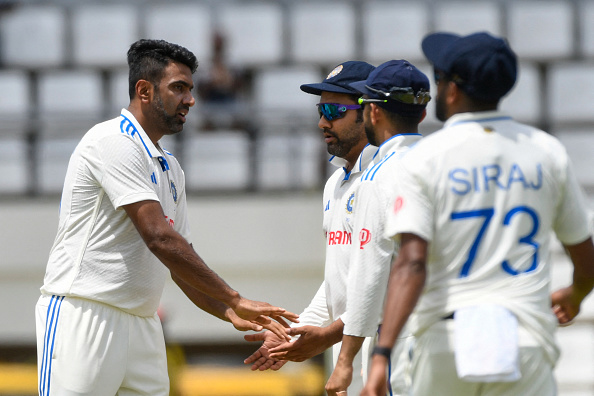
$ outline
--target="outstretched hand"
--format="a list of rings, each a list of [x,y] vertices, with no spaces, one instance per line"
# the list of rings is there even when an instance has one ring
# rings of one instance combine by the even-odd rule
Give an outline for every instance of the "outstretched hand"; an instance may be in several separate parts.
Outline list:
[[[275,371],[280,369],[287,361],[284,361],[270,358],[269,350],[276,346],[284,343],[286,339],[278,337],[275,333],[268,331],[260,333],[244,335],[244,340],[252,342],[264,341],[261,347],[243,361],[246,364],[252,364],[251,369],[253,371],[258,370],[263,371],[269,369],[271,369]]]
[[[287,330],[290,335],[294,336],[298,335],[300,336],[295,342],[285,342],[269,350],[271,359],[288,360],[296,362],[301,362],[319,354],[325,351],[333,343],[329,343],[328,339],[325,335],[323,328],[315,326],[302,326],[300,327],[294,327]]]
[[[273,306],[265,302],[254,301],[241,297],[236,305],[232,308],[238,317],[251,322],[257,326],[271,331],[278,336],[287,340],[291,340],[286,331],[289,326],[285,319],[294,322],[298,322],[298,315],[288,311],[282,308]]]

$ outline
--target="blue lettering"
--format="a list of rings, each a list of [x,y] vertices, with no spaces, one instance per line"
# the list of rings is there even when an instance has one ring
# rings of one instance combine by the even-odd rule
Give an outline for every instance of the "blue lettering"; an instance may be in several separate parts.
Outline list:
[[[528,188],[524,175],[521,169],[518,165],[514,163],[511,167],[508,180],[507,189],[511,188],[512,183],[517,182],[521,182],[522,186],[524,189]]]
[[[538,163],[536,168],[537,170],[537,180],[538,180],[537,184],[532,183],[531,182],[529,186],[533,189],[536,190],[540,189],[542,186],[542,167],[540,163]]]
[[[490,191],[489,184],[490,180],[495,182],[495,187],[505,190],[505,186],[501,185],[499,182],[499,178],[501,174],[501,169],[499,165],[495,164],[491,165],[487,165],[482,167],[484,181],[485,185],[485,191]],[[489,172],[493,169],[494,173]]]
[[[457,189],[456,186],[452,186],[451,191],[456,194],[462,195],[466,194],[470,191],[471,187],[471,183],[469,181],[462,178],[457,178],[455,174],[462,173],[461,177],[468,176],[468,172],[466,170],[459,168],[452,170],[449,174],[449,179],[455,183],[458,183],[462,185],[463,189]]]

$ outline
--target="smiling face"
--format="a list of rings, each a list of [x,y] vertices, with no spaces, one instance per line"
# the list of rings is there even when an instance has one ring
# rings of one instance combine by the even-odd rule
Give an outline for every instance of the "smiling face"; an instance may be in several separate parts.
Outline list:
[[[182,131],[190,107],[195,104],[195,100],[192,94],[193,87],[192,74],[190,68],[180,63],[174,62],[170,62],[163,71],[163,75],[158,85],[155,85],[153,99],[151,102],[151,109],[152,121],[158,130],[165,135],[171,135]]]
[[[343,117],[328,121],[323,115],[320,119],[318,124],[319,128],[323,130],[324,140],[327,145],[327,152],[346,160],[349,163],[348,170],[354,165],[367,142],[363,125],[362,117],[358,117],[358,110],[354,109],[352,110],[347,110]],[[319,103],[357,104],[351,95],[322,91]]]

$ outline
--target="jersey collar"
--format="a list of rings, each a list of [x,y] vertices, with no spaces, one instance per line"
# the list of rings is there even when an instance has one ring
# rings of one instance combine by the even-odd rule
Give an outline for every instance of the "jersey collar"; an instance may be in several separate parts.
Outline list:
[[[502,112],[498,111],[487,111],[483,112],[474,112],[462,113],[456,114],[452,116],[446,121],[444,125],[444,129],[452,126],[464,123],[471,122],[488,122],[506,120],[511,120],[512,118],[508,115]]]
[[[169,166],[167,161],[165,158],[153,143],[133,115],[126,109],[122,109],[120,117],[120,128],[121,132],[130,136],[134,139],[135,142],[143,147],[150,158],[153,158],[158,160],[163,171],[169,170]]]
[[[380,145],[378,150],[377,157],[382,158],[389,153],[395,151],[398,147],[403,146],[412,146],[423,137],[420,133],[407,133],[405,134],[397,134],[385,141]]]
[[[366,169],[369,164],[377,154],[378,148],[369,144],[367,144],[362,151],[357,160],[351,171],[347,173],[346,168],[347,162],[342,158],[336,156],[332,156],[329,161],[335,166],[342,167],[345,173],[344,180],[349,180],[352,174],[355,174],[361,172]]]

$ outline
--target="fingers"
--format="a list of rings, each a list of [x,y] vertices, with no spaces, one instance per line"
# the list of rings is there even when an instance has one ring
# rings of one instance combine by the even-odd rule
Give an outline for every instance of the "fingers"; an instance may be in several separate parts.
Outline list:
[[[250,364],[254,363],[258,360],[263,357],[261,352],[259,351],[261,350],[258,350],[254,352],[254,353],[244,360],[244,364]]]
[[[288,311],[284,311],[283,313],[279,315],[274,315],[277,316],[281,316],[292,322],[297,323],[299,322],[299,315]]]
[[[250,334],[244,335],[244,339],[247,341],[252,342],[264,341],[266,338],[266,332],[262,332],[260,333]]]
[[[291,338],[287,333],[285,329],[281,324],[266,317],[259,317],[256,319],[265,329],[269,330],[282,339],[289,341]]]

